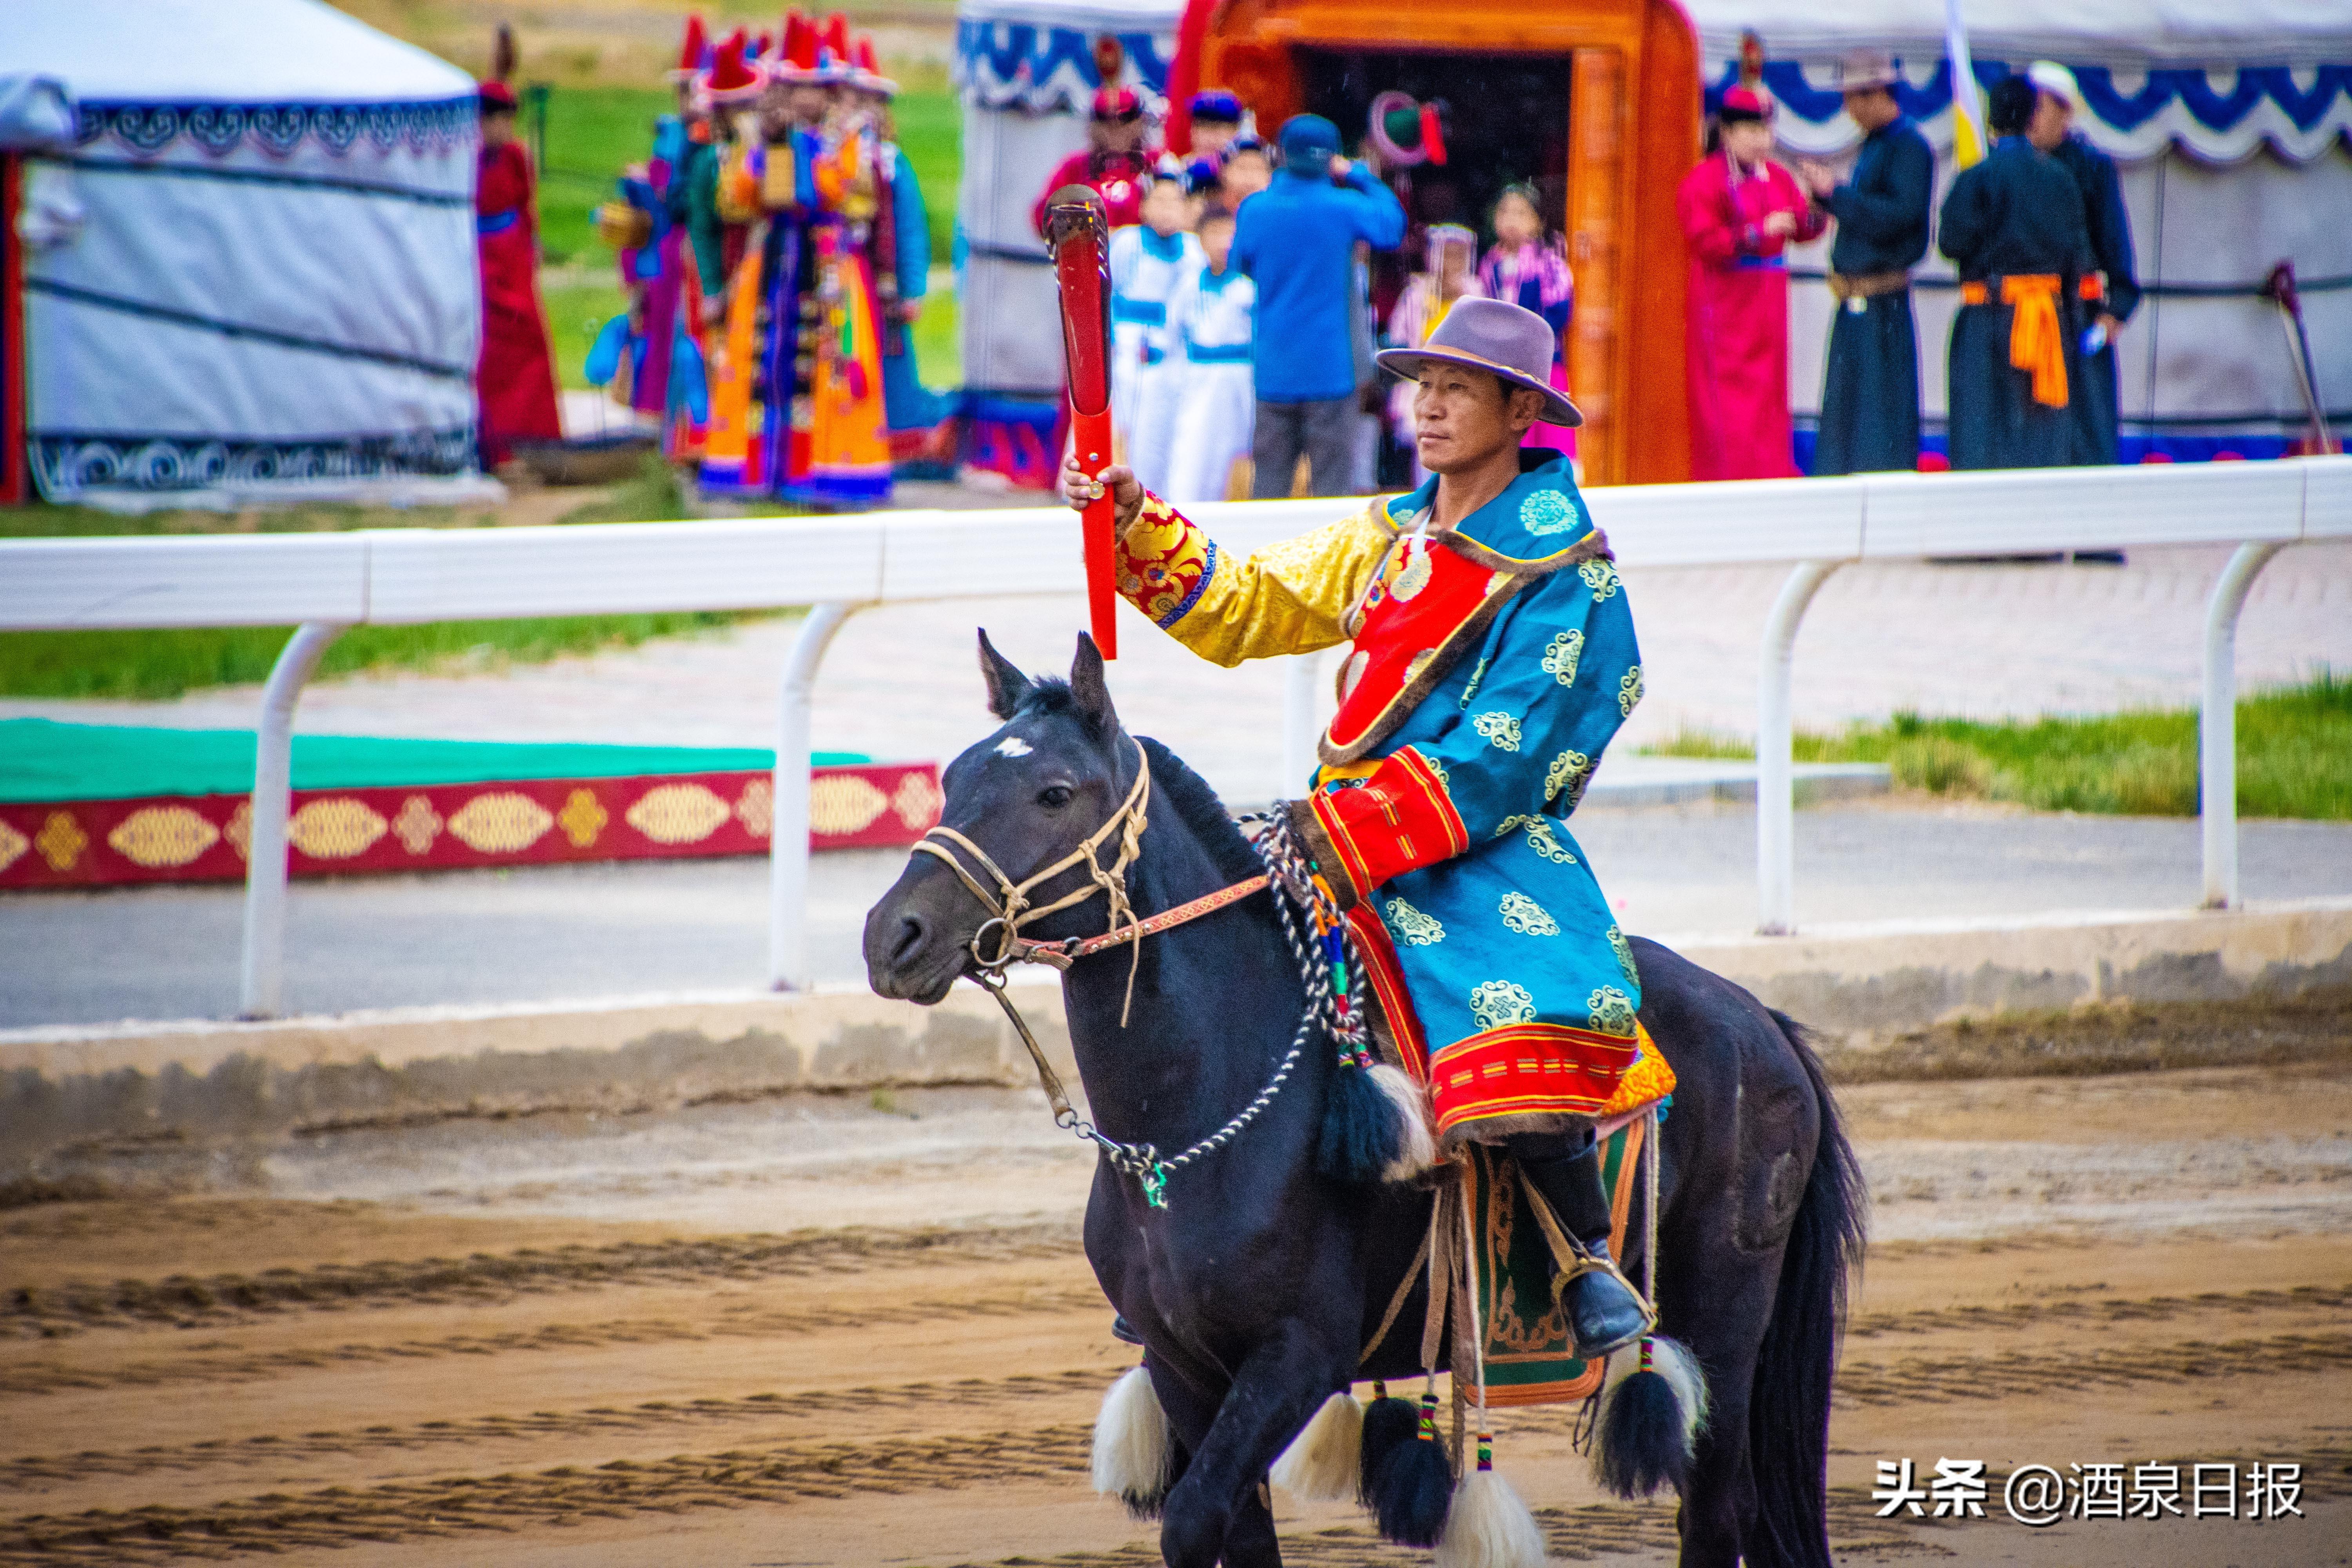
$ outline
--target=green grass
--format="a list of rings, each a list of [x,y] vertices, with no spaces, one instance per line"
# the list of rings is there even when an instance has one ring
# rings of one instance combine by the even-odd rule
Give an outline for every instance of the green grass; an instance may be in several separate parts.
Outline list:
[[[597,333],[611,318],[624,312],[627,305],[617,279],[608,265],[604,269],[588,273],[575,268],[542,276],[541,295],[559,386],[570,390],[588,387],[584,374],[587,355]],[[623,422],[620,409],[614,409],[615,422]]]
[[[935,268],[930,288],[910,334],[920,377],[925,385],[941,390],[961,385],[961,339],[958,329],[960,302],[953,290],[951,275]]]
[[[265,679],[290,632],[285,627],[244,627],[0,633],[0,695],[23,698],[161,700],[208,687]],[[693,612],[354,627],[331,646],[320,665],[322,675],[375,668],[488,669],[723,628],[751,616],[733,612]],[[472,520],[450,509],[393,509],[320,506],[254,512],[232,521],[215,513],[153,513],[126,517],[86,508],[37,506],[0,510],[0,531],[16,538],[221,532],[225,522],[245,522],[259,531],[331,531],[362,527],[462,526]],[[689,515],[677,477],[655,458],[633,479],[562,516],[563,524],[675,520]]]
[[[241,627],[7,634],[0,637],[0,694],[20,698],[162,700],[205,687],[259,682],[266,679],[292,628]],[[319,667],[320,676],[383,668],[436,668],[482,671],[611,647],[635,647],[647,639],[721,630],[741,618],[729,612],[693,612],[353,627],[330,646]]]
[[[2015,802],[2038,810],[2154,816],[2194,816],[2198,809],[2197,715],[2189,710],[2137,710],[2105,716],[1991,722],[1899,714],[1885,724],[1858,724],[1834,734],[1799,732],[1792,747],[1797,761],[1885,763],[1898,784],[1934,793]],[[2352,679],[2325,669],[2305,684],[2255,693],[2239,701],[2237,717],[2238,810],[2248,816],[2352,820]],[[1649,749],[1654,754],[1709,757],[1752,757],[1752,744],[1706,732],[1686,732]]]

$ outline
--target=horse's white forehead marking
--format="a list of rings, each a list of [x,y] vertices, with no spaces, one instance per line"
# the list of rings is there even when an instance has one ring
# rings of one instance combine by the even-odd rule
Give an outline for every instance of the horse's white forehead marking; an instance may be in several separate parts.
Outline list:
[[[1018,736],[1006,736],[993,748],[996,752],[1006,757],[1016,758],[1032,754],[1034,748]]]

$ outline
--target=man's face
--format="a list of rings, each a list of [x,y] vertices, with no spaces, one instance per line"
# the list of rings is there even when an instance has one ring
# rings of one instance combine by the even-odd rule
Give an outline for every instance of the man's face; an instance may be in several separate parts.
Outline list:
[[[1234,155],[1223,166],[1220,173],[1221,192],[1227,205],[1236,207],[1244,198],[1265,188],[1271,181],[1270,164],[1264,154],[1254,150]]]
[[[1210,121],[1196,121],[1192,126],[1192,140],[1195,155],[1214,156],[1221,153],[1237,136],[1239,129],[1238,123]]]
[[[1871,88],[1843,93],[1843,101],[1847,113],[1865,132],[1874,132],[1892,122],[1900,112],[1890,91],[1884,88]]]
[[[1773,134],[1769,124],[1758,121],[1748,120],[1726,122],[1722,127],[1722,143],[1726,151],[1743,164],[1756,164],[1769,155],[1773,143]]]
[[[481,137],[485,147],[494,148],[501,146],[514,139],[517,118],[516,111],[501,109],[494,109],[482,114],[480,120]]]
[[[1154,232],[1164,237],[1185,228],[1191,216],[1190,201],[1179,181],[1161,179],[1152,184],[1141,207],[1142,219]]]
[[[763,89],[758,100],[756,112],[760,134],[762,140],[772,144],[781,142],[788,133],[794,121],[793,100],[799,89],[772,84]]]
[[[1441,475],[1470,469],[1520,443],[1541,400],[1535,393],[1507,386],[1494,374],[1430,360],[1420,373],[1413,400],[1417,454],[1424,468]]]
[[[1089,121],[1089,137],[1099,151],[1114,153],[1131,153],[1140,146],[1144,132],[1144,120],[1139,115],[1125,119],[1097,118]]]
[[[2026,132],[2028,141],[2042,152],[2053,151],[2064,141],[2071,128],[2073,117],[2072,106],[2063,97],[2046,91],[2037,92],[2034,111]]]

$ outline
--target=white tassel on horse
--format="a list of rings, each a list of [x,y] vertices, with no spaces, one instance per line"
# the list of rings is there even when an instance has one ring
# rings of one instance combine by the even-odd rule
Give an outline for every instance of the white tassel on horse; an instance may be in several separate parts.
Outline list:
[[[1370,1068],[1371,1081],[1395,1105],[1400,1120],[1400,1154],[1382,1173],[1389,1182],[1407,1182],[1433,1167],[1437,1161],[1428,1099],[1421,1086],[1401,1068],[1381,1062]]]
[[[1095,1491],[1120,1498],[1131,1503],[1159,1499],[1170,1485],[1172,1452],[1171,1430],[1145,1367],[1138,1365],[1108,1389],[1096,1426],[1092,1451],[1092,1479]]]
[[[1537,1521],[1513,1488],[1493,1469],[1480,1468],[1465,1475],[1456,1489],[1444,1532],[1434,1551],[1434,1568],[1541,1568],[1548,1561],[1546,1542]]]
[[[1269,1479],[1303,1500],[1349,1500],[1359,1494],[1364,1407],[1348,1389],[1330,1395],[1270,1469]]]

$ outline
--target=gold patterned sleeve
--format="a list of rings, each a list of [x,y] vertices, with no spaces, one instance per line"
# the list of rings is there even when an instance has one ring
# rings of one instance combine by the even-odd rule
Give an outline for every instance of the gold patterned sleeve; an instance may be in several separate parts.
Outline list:
[[[1141,514],[1121,540],[1117,573],[1121,594],[1158,625],[1202,658],[1227,667],[1253,658],[1315,651],[1347,639],[1341,622],[1378,568],[1394,536],[1384,509],[1377,500],[1364,510],[1236,560],[1166,502],[1147,493]]]

